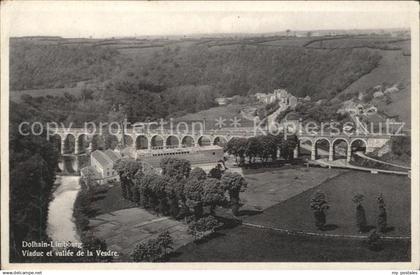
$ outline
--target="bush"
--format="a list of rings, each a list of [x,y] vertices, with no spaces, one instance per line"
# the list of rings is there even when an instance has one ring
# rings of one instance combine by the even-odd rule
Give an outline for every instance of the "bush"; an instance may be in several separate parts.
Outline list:
[[[379,212],[377,222],[377,228],[378,232],[383,233],[385,233],[387,228],[387,215],[384,200],[382,195],[381,193],[377,199],[379,210]]]
[[[326,213],[325,213],[329,208],[328,202],[326,200],[326,196],[323,192],[319,191],[317,191],[313,196],[310,203],[310,207],[314,214],[315,222],[316,227],[321,230],[323,230],[326,223]]]
[[[107,245],[105,241],[97,238],[92,235],[88,234],[90,235],[84,235],[82,236],[83,250],[88,251],[86,250],[91,251],[93,252],[97,250],[106,251],[107,249]],[[94,253],[93,257],[86,257],[89,261],[96,262],[101,261],[108,262],[112,261],[113,257],[111,256],[101,256]]]
[[[363,232],[366,230],[367,224],[366,216],[364,208],[361,203],[363,201],[364,197],[364,196],[360,194],[356,194],[353,198],[353,202],[357,205],[356,208],[356,225],[358,226],[359,230],[359,232]]]
[[[367,238],[367,244],[369,249],[373,251],[378,251],[382,249],[383,247],[381,236],[374,228],[369,234]]]
[[[136,262],[156,262],[164,260],[173,248],[173,240],[168,231],[161,233],[156,239],[150,239],[143,243],[138,244],[134,250],[131,255],[132,260]]]
[[[203,217],[196,221],[191,221],[189,224],[188,229],[188,233],[194,236],[194,239],[197,240],[202,238],[205,236],[206,232],[213,233],[221,224],[215,217],[210,215],[211,216]]]

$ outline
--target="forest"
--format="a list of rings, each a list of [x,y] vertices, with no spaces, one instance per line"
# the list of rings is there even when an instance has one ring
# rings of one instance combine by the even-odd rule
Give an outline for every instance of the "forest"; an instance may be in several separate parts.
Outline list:
[[[72,94],[64,91],[62,95],[49,95],[41,97],[31,97],[29,93],[22,96],[21,100],[29,110],[49,110],[43,116],[54,118],[60,122],[104,121],[115,108],[123,109],[129,121],[145,121],[160,118],[174,117],[207,109],[215,105],[215,97],[239,95],[245,96],[259,92],[270,92],[280,87],[285,88],[296,96],[303,97],[307,95],[314,99],[331,99],[360,77],[368,73],[377,66],[381,56],[374,51],[365,49],[345,49],[319,50],[300,47],[276,47],[241,45],[237,44],[224,47],[211,47],[207,45],[195,44],[188,46],[165,47],[156,49],[147,59],[134,54],[126,55],[113,48],[80,44],[66,45],[41,44],[29,41],[14,41],[11,45],[11,71],[10,82],[11,90],[34,89],[42,89],[62,87],[72,87],[82,82],[81,94]]]
[[[45,241],[49,239],[46,233],[46,228],[48,208],[55,178],[58,160],[59,155],[54,146],[50,145],[45,136],[23,136],[18,133],[18,126],[21,121],[33,121],[37,116],[33,113],[27,113],[25,109],[20,106],[14,106],[14,112],[11,112],[10,121],[10,137],[9,149],[10,157],[9,161],[10,169],[10,198],[9,202],[10,224],[10,260],[17,262],[21,262],[28,258],[22,257],[22,241]]]

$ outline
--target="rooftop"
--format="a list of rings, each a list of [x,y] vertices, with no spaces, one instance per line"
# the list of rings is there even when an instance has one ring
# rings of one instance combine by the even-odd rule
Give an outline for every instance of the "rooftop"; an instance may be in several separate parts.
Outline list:
[[[103,152],[114,162],[121,158],[121,157],[120,153],[117,152],[110,149],[108,149]]]
[[[101,166],[105,166],[112,165],[115,161],[119,159],[118,154],[110,150],[105,151],[95,150],[95,151],[91,153],[91,157],[96,159],[100,164]]]

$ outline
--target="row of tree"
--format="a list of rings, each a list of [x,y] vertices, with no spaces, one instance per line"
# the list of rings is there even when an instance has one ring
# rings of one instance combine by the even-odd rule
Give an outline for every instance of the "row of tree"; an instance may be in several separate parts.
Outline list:
[[[246,187],[246,183],[243,177],[239,173],[225,172],[220,178],[213,178],[208,176],[203,169],[199,168],[191,169],[189,161],[181,159],[171,158],[163,158],[160,164],[162,170],[161,174],[145,171],[141,162],[136,160],[122,159],[115,164],[114,169],[119,173],[122,192],[122,196],[127,199],[132,201],[145,208],[153,210],[160,214],[179,218],[191,216],[196,221],[204,216],[214,214],[216,206],[224,206],[231,205],[234,214],[237,214],[239,209],[239,195]],[[219,175],[217,172],[209,175]]]
[[[234,156],[237,163],[239,157],[239,164],[243,165],[245,163],[245,159],[248,158],[249,163],[256,163],[257,158],[264,163],[276,160],[278,156],[278,151],[280,151],[280,156],[287,160],[293,160],[293,152],[297,145],[297,139],[296,135],[288,136],[285,140],[283,135],[273,136],[275,135],[262,135],[248,138],[239,138],[235,137],[229,140],[225,146],[224,150],[228,153]]]
[[[313,212],[315,220],[315,224],[318,229],[324,230],[326,223],[326,213],[330,206],[327,200],[325,193],[321,191],[316,191],[312,197],[310,203],[310,208]],[[356,206],[356,224],[358,228],[360,233],[366,232],[369,228],[367,222],[365,210],[362,203],[365,197],[361,194],[356,194],[352,199]],[[386,233],[387,229],[387,215],[385,206],[385,202],[382,193],[377,197],[377,201],[379,212],[377,219],[377,224],[376,228],[377,232],[382,233]]]

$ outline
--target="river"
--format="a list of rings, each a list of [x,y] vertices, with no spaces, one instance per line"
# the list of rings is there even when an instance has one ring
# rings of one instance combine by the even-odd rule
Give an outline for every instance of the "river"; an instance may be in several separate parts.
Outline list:
[[[48,236],[54,241],[61,241],[80,242],[80,237],[78,236],[73,216],[73,205],[80,188],[79,180],[80,176],[57,176],[56,183],[55,181],[56,188],[53,194],[53,198],[49,206],[47,229]]]

